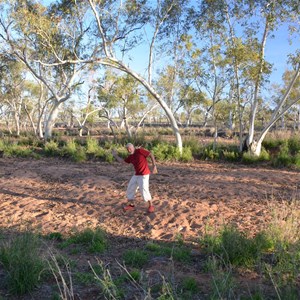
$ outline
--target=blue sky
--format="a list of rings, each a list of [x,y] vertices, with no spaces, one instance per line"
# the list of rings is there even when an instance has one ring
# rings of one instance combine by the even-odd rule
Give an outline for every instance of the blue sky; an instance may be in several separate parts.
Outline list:
[[[291,69],[287,62],[288,58],[288,54],[295,53],[296,49],[300,49],[300,38],[295,36],[289,37],[288,31],[288,27],[285,23],[285,25],[281,26],[279,30],[275,34],[275,39],[268,39],[265,50],[266,58],[269,62],[274,64],[274,70],[271,76],[271,82],[278,83],[282,81],[281,78],[283,74],[286,69]]]
[[[296,49],[300,49],[300,41],[299,36],[294,35],[291,39],[289,36],[288,27],[286,24],[279,28],[275,34],[275,38],[272,39],[268,38],[265,50],[265,57],[267,61],[273,64],[273,71],[270,77],[271,83],[281,83],[283,74],[286,69],[291,69],[287,62],[288,54],[295,53]],[[129,63],[132,68],[139,73],[144,76],[146,75],[145,70],[147,66],[148,53],[149,47],[147,46],[140,46],[129,55],[133,58]],[[41,2],[47,5],[57,1],[51,0],[41,0]]]

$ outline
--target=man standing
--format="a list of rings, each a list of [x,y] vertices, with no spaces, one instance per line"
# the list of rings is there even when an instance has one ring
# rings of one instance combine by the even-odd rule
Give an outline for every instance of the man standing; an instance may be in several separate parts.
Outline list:
[[[153,167],[152,174],[157,174],[157,169],[155,159],[151,152],[143,148],[136,148],[133,144],[129,143],[125,146],[129,154],[128,158],[122,159],[113,148],[112,153],[118,162],[125,163],[132,163],[135,170],[135,174],[131,178],[128,185],[127,190],[127,195],[128,203],[122,208],[126,211],[134,210],[135,206],[133,203],[135,197],[135,193],[138,187],[140,191],[143,199],[143,200],[148,203],[148,212],[150,213],[154,212],[154,207],[151,202],[152,198],[149,189],[149,182],[150,170],[148,164],[147,157],[149,156],[151,159]]]

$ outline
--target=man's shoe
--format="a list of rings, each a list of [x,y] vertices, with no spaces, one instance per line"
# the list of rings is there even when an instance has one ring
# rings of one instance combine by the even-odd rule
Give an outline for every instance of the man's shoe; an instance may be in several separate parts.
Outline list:
[[[150,205],[148,208],[148,213],[153,213],[154,211],[155,210],[153,205]]]
[[[123,209],[125,211],[130,211],[135,210],[135,206],[131,204],[124,206]]]

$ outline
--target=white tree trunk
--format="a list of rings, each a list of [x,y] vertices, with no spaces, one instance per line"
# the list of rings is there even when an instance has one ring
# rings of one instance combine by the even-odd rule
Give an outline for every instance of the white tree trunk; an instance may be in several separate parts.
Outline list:
[[[300,101],[300,97],[291,102],[283,108],[284,103],[285,104],[290,93],[300,73],[300,63],[298,63],[296,71],[286,91],[273,113],[269,122],[264,128],[260,134],[256,142],[253,138],[253,140],[249,145],[249,150],[252,155],[259,156],[261,153],[261,145],[266,135],[274,124],[276,123],[276,121],[280,119],[292,106]]]
[[[47,120],[45,126],[45,132],[44,136],[45,140],[47,140],[51,138],[52,136],[53,127],[55,123],[55,121],[59,112],[59,111],[61,104],[60,102],[55,102],[57,103],[54,103]]]

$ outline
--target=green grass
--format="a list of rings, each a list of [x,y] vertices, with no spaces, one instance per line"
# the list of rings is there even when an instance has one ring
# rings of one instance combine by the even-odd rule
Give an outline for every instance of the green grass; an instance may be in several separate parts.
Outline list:
[[[212,144],[203,145],[195,136],[188,136],[183,141],[183,149],[182,154],[180,154],[175,142],[167,143],[159,136],[157,137],[153,136],[151,140],[146,138],[147,134],[143,133],[138,135],[131,140],[124,136],[114,142],[105,140],[100,141],[92,137],[87,137],[86,140],[60,136],[56,137],[51,140],[44,143],[40,140],[30,137],[26,137],[15,139],[7,137],[0,139],[0,151],[3,151],[4,157],[27,157],[40,158],[42,155],[54,157],[63,157],[76,162],[84,162],[88,160],[99,160],[111,163],[114,159],[111,153],[112,148],[117,149],[121,157],[125,157],[127,153],[124,145],[129,141],[152,151],[158,161],[174,161],[189,162],[198,159],[204,160],[225,161],[250,164],[268,163],[275,167],[300,168],[300,137],[294,136],[284,139],[280,139],[268,138],[263,142],[261,155],[257,157],[247,153],[240,153],[238,150],[238,145],[230,144],[217,144],[214,150]]]
[[[92,229],[88,228],[80,232],[76,232],[72,234],[69,238],[62,242],[60,246],[61,248],[65,248],[71,245],[80,246],[81,246],[85,249],[90,253],[101,253],[105,251],[107,249],[108,245],[105,232],[101,229],[100,228]],[[75,246],[75,252],[73,247],[73,253],[75,254],[81,251],[80,247],[76,248]]]
[[[40,281],[43,271],[45,271],[45,264],[41,250],[41,246],[39,238],[34,234],[30,232],[25,232],[2,244],[0,248],[0,261],[6,273],[5,277],[5,281],[8,287],[8,289],[12,294],[22,295],[31,291],[37,286]]]
[[[220,256],[227,265],[228,263],[236,266],[240,266],[253,267],[254,265],[260,257],[262,253],[266,252],[273,248],[274,248],[274,241],[264,233],[260,233],[253,238],[249,238],[242,232],[238,231],[235,227],[230,226],[226,226],[219,234],[215,236],[211,235],[207,235],[200,239],[200,244],[209,252]]]
[[[146,246],[146,250],[148,250],[158,256],[165,256],[173,259],[176,261],[188,263],[191,261],[191,250],[183,245],[181,246],[176,243],[173,245],[169,245],[159,244],[151,242],[148,242]]]
[[[101,228],[92,229],[88,228],[80,232],[75,232],[65,239],[59,232],[50,233],[45,236],[41,236],[28,232],[22,232],[9,241],[4,238],[0,239],[0,261],[6,273],[6,288],[11,294],[22,295],[27,294],[38,288],[42,280],[55,276],[59,289],[59,294],[55,294],[55,288],[51,294],[62,298],[67,297],[72,298],[78,290],[97,286],[100,290],[97,295],[102,295],[106,299],[124,299],[134,292],[142,299],[190,299],[197,299],[203,295],[203,290],[202,276],[209,276],[210,280],[206,282],[205,291],[208,299],[262,299],[269,295],[271,289],[273,298],[277,295],[282,299],[298,299],[299,295],[297,288],[300,265],[300,243],[297,224],[294,220],[299,220],[296,207],[297,203],[288,203],[285,209],[277,211],[275,206],[273,212],[274,216],[268,231],[259,233],[251,237],[232,226],[226,226],[216,234],[208,233],[199,240],[199,249],[202,254],[201,261],[191,256],[191,247],[185,243],[182,237],[175,241],[169,243],[147,242],[143,248],[127,249],[120,251],[118,261],[111,257],[108,247],[108,237]],[[248,297],[242,296],[237,275],[243,269],[260,274],[262,281],[269,286],[268,291],[260,290],[248,290]],[[199,262],[198,273],[192,273],[188,270]],[[41,251],[41,246],[45,243],[52,244],[51,248]],[[78,259],[84,256],[89,257],[84,266]],[[44,257],[48,257],[52,258],[48,262],[51,273],[44,262]],[[95,260],[99,263],[92,265],[88,260]],[[76,253],[71,252],[73,248],[77,249]],[[181,276],[176,278],[177,272]],[[150,264],[155,261],[155,265]]]
[[[147,252],[144,250],[135,249],[133,250],[128,250],[124,253],[123,258],[125,265],[128,266],[136,268],[140,268],[144,266],[149,260],[149,256]]]

